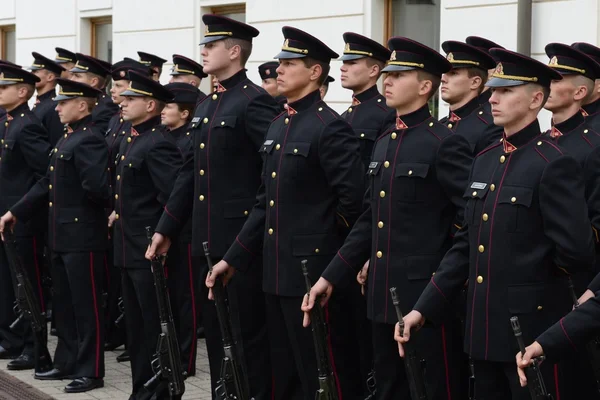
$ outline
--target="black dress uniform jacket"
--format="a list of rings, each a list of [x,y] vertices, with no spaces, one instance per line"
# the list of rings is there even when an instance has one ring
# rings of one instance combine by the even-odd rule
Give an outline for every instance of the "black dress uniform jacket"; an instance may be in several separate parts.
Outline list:
[[[108,200],[108,178],[106,168],[108,162],[106,145],[101,136],[94,130],[90,115],[72,124],[53,150],[47,172],[11,210],[18,219],[29,220],[47,200],[49,205],[48,222],[48,244],[51,250],[58,252],[106,251],[108,231],[104,209]]]
[[[93,109],[92,114],[92,119],[95,125],[98,132],[104,133],[108,128],[109,122],[114,115],[119,112],[119,106],[112,101],[111,97],[105,94],[101,94],[97,99],[96,105]]]
[[[341,115],[352,127],[359,138],[361,157],[366,171],[370,161],[372,152],[373,146],[377,138],[382,135],[395,119],[395,111],[386,105],[385,97],[379,93],[377,86],[375,85],[365,91],[353,97],[352,105]]]
[[[182,156],[182,159],[184,159],[186,154],[193,153],[193,143],[191,133],[188,129],[188,126],[185,125],[181,127],[171,131],[167,133],[167,134],[172,136]],[[191,243],[192,239],[192,219],[188,218],[181,231],[178,236],[179,241],[183,243]]]
[[[6,212],[28,192],[44,174],[48,166],[48,154],[50,150],[47,132],[37,117],[29,110],[28,105],[24,103],[5,115],[0,120],[0,136],[1,140],[0,157],[0,205],[2,213]],[[15,226],[16,234],[31,235],[43,227],[44,223],[40,224],[39,220],[45,221],[42,207],[36,214],[37,218],[26,224],[21,222]]]
[[[123,139],[130,134],[131,124],[129,121],[124,121],[119,110],[110,120],[105,135],[106,142],[108,147],[108,157],[109,163],[108,167],[109,177],[109,184],[111,196],[111,209],[114,209],[114,189],[116,185],[116,173],[119,155],[120,146]]]
[[[55,89],[36,97],[36,101],[32,109],[33,112],[47,130],[48,134],[48,139],[51,147],[54,147],[58,141],[63,136],[64,130],[64,124],[61,123],[58,114],[55,110],[57,103],[52,100],[56,95]]]
[[[301,260],[308,259],[309,276],[315,282],[343,242],[348,229],[360,215],[364,184],[362,164],[360,160],[358,139],[349,125],[320,99],[319,91],[315,91],[288,106],[288,112],[280,115],[271,125],[260,151],[264,158],[262,181],[257,197],[258,201],[245,225],[224,258],[231,266],[244,270],[256,254],[263,254],[263,290],[267,293],[284,296],[302,296],[306,290],[300,266]]]
[[[260,184],[261,158],[258,152],[270,123],[278,115],[273,98],[247,78],[246,71],[242,70],[230,78],[219,82],[223,89],[208,96],[197,106],[194,116],[186,131],[193,137],[193,151],[188,152],[171,196],[156,231],[175,238],[193,212],[193,235],[192,252],[194,256],[203,256],[202,242],[208,241],[213,257],[221,257],[233,242],[255,202],[257,190]]]
[[[480,104],[480,98],[474,98],[468,103],[452,112],[448,116],[441,119],[440,122],[450,128],[453,132],[466,138],[470,145],[473,158],[490,145],[498,143],[498,141],[502,136],[503,128],[494,125],[492,116],[489,109]]]
[[[465,142],[433,118],[426,105],[413,113],[403,116],[400,125],[393,124],[387,132],[376,141],[371,163],[367,172],[370,180],[366,197],[367,207],[352,230],[343,246],[335,256],[322,276],[336,286],[349,274],[354,276],[370,256],[368,299],[367,311],[369,319],[385,323],[395,323],[397,319],[389,294],[389,288],[395,286],[401,294],[401,309],[410,311],[451,244],[452,223],[458,209],[464,207],[462,195],[468,178],[471,159],[458,155],[465,152]]]
[[[114,226],[114,263],[125,268],[150,268],[150,263],[144,257],[148,243],[145,226],[155,227],[169,198],[174,183],[181,165],[181,154],[172,140],[164,136],[164,131],[160,125],[160,118],[158,116],[131,128],[131,132],[121,143],[117,165],[116,186],[114,192],[116,218]]]
[[[590,125],[593,130],[600,133],[600,99],[589,104],[582,106],[581,111],[586,120]]]
[[[482,152],[474,161],[466,193],[465,225],[456,236],[454,245],[446,255],[414,308],[434,323],[444,319],[445,306],[463,289],[465,280],[469,279],[465,336],[465,350],[473,359],[506,362],[514,361],[517,345],[509,322],[510,316],[519,315],[525,341],[529,342],[560,318],[562,312],[570,306],[570,298],[559,295],[566,292],[561,274],[590,268],[594,259],[592,232],[587,213],[581,169],[575,159],[540,134],[539,124],[536,120],[519,132]]]
[[[487,90],[483,92],[478,96],[479,102],[482,106],[485,112],[486,112],[491,115],[491,105],[489,101],[491,97],[492,93],[492,90]]]

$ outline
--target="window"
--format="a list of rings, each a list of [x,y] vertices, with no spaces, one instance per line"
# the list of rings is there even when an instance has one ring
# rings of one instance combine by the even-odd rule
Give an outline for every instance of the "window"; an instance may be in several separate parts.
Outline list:
[[[440,49],[440,0],[385,0],[385,14],[384,25],[385,43],[390,37],[397,36],[405,36],[424,44],[436,50]],[[430,108],[433,116],[437,117],[438,111],[438,96],[433,96],[430,102]]]
[[[213,14],[220,15],[245,23],[246,21],[246,8],[245,4],[234,4],[230,5],[218,6],[211,7],[211,11]]]
[[[0,26],[0,59],[6,60],[12,62],[16,62],[16,34],[14,25],[8,25],[4,26]]]
[[[113,45],[112,38],[112,17],[103,17],[93,18],[90,20],[91,26],[91,38],[90,55],[99,59],[107,61],[112,63],[112,49]]]

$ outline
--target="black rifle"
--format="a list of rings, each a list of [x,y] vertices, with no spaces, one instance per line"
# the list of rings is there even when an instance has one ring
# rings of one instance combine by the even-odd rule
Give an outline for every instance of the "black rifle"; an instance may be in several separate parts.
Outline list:
[[[417,356],[416,352],[411,343],[405,343],[403,345],[405,352],[404,361],[405,369],[410,390],[411,400],[428,400],[429,398],[425,382],[425,360],[421,359]],[[400,335],[403,335],[404,331],[404,326],[403,315],[399,306],[399,300],[395,289],[397,288],[393,287],[389,289],[396,312],[400,328]]]
[[[149,394],[153,394],[158,388],[161,381],[166,382],[168,387],[169,394],[171,399],[177,400],[181,399],[185,391],[185,373],[182,368],[182,363],[180,353],[180,348],[177,339],[170,302],[163,262],[166,258],[166,255],[155,255],[151,261],[151,266],[156,294],[161,327],[161,332],[158,339],[157,347],[155,358],[152,362],[152,367],[155,374],[149,381],[144,384],[145,393],[142,396]],[[152,243],[152,230],[150,226],[146,226],[146,231],[147,237],[150,244]]]
[[[599,393],[600,391],[600,337],[596,337],[586,344],[587,356],[589,360],[592,367],[593,373],[596,380],[596,387]],[[573,299],[574,308],[578,308],[580,304],[575,292],[573,283],[570,277],[568,279],[568,287],[571,295]]]
[[[475,373],[474,362],[470,357],[469,359],[469,400],[474,400],[476,399],[475,392]]]
[[[319,388],[316,393],[315,400],[338,400],[338,395],[333,374],[332,363],[328,349],[328,335],[327,324],[323,309],[320,303],[320,299],[316,298],[314,304],[314,306],[310,312],[311,326],[312,333],[316,355],[318,374]],[[302,270],[305,280],[307,291],[307,297],[310,292],[312,285],[308,275],[307,260],[301,260]]]
[[[241,359],[237,345],[233,337],[232,324],[226,298],[225,288],[221,278],[217,276],[212,291],[214,300],[221,333],[224,356],[221,364],[220,379],[215,390],[215,394],[218,400],[227,400],[231,399],[242,400],[248,400],[250,399],[247,375],[244,370],[244,364]],[[203,247],[209,270],[210,275],[213,269],[213,265],[208,246],[208,242],[203,242]]]
[[[120,314],[114,322],[114,323],[116,326],[120,326],[125,316],[125,311],[124,302],[122,297],[119,297],[118,302],[118,306],[120,313]]]
[[[10,326],[13,328],[19,324],[23,318],[29,321],[33,332],[34,344],[35,372],[40,373],[47,372],[53,368],[53,363],[47,347],[47,323],[45,315],[41,310],[38,299],[36,298],[34,290],[19,256],[17,250],[16,240],[10,226],[6,225],[4,232],[4,246],[10,268],[11,268],[16,280],[16,301],[20,314],[17,320]]]
[[[363,400],[374,400],[376,397],[376,382],[375,371],[373,368],[368,374],[366,382],[369,393],[365,399]]]
[[[540,365],[544,358],[534,358],[532,364],[525,368],[525,372],[527,380],[527,385],[532,400],[552,399],[552,395],[548,393],[544,381],[540,368]],[[511,325],[519,347],[521,354],[524,355],[526,351],[524,342],[522,336],[519,320],[517,316],[514,316],[510,318]]]

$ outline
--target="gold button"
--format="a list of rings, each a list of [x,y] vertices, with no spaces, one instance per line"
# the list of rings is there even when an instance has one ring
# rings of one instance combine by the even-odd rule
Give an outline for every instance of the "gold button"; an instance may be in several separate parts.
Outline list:
[[[381,221],[378,222],[378,227],[381,228],[383,228],[384,227],[384,223]]]
[[[269,228],[268,233],[270,235],[272,235],[274,231],[272,228]]]
[[[115,217],[116,220],[120,219],[120,215],[118,214],[116,214]]]
[[[78,222],[78,218],[75,218],[74,221],[77,222]]]
[[[49,202],[49,207],[52,207],[53,205],[53,203],[51,202]]]
[[[213,94],[212,99],[215,100],[218,98],[217,94]]]
[[[189,136],[190,134],[190,132],[186,132],[186,135]]]
[[[347,111],[349,112],[347,113],[351,113],[352,111],[352,107],[349,107]]]
[[[205,172],[202,168],[199,172],[199,173],[202,177],[205,173]]]
[[[431,127],[435,124],[432,122],[431,122],[429,123],[429,127]]]
[[[483,253],[485,251],[485,247],[483,245],[479,245],[478,247],[478,251],[481,253]]]
[[[584,133],[588,133],[588,129],[586,129],[585,128]]]
[[[298,152],[298,149],[294,149],[293,152],[295,154],[299,153]]]
[[[123,118],[120,118],[119,122],[120,120],[120,123],[123,123],[124,119],[123,121]]]
[[[377,257],[378,258],[382,258],[383,255],[382,251],[377,251],[376,255]]]
[[[409,176],[413,174],[413,171],[411,170],[409,170],[408,173]]]
[[[543,145],[542,144],[542,141],[538,141],[537,144],[539,146]]]
[[[5,144],[5,148],[8,148],[8,146],[9,145]]]
[[[4,139],[3,140],[2,138],[1,143],[4,144]]]
[[[285,118],[284,123],[287,124],[289,123],[289,118]]]
[[[492,192],[495,191],[495,184],[491,184],[490,187],[490,189]]]
[[[280,144],[277,144],[275,148],[277,150],[279,150],[281,148]]]
[[[318,254],[320,251],[321,250],[317,248],[313,251]]]
[[[320,107],[319,106],[318,111],[322,111],[323,109],[324,108]]]
[[[384,167],[387,168],[388,168],[390,164],[389,161],[385,161],[384,163]]]
[[[126,132],[127,131],[122,131],[122,134],[125,134]]]
[[[25,114],[23,113],[19,116],[24,117]]]
[[[489,217],[487,213],[484,213],[482,216],[482,218],[484,222],[488,221]]]
[[[117,199],[119,198],[118,194],[115,194],[114,198]]]
[[[277,176],[276,172],[272,172],[271,176],[273,177],[271,178],[276,178],[276,174]]]
[[[245,86],[242,88],[246,89],[247,87],[247,85],[243,85]]]
[[[132,163],[129,163],[128,166],[130,169],[132,167]]]
[[[58,149],[56,148],[54,148],[53,152],[54,150],[54,153],[57,153]]]
[[[64,138],[65,138],[69,135],[66,134],[64,134]],[[114,135],[113,134],[113,136],[114,136]]]
[[[223,120],[221,123],[221,126],[224,126],[225,124],[225,123]]]
[[[119,180],[120,180],[121,176],[120,178],[120,175],[117,175],[116,179]]]
[[[364,132],[363,134],[362,132],[360,135],[361,138],[364,138],[365,136]]]
[[[397,137],[396,131],[395,133],[394,131],[391,135],[392,140],[393,139],[396,139]]]
[[[381,99],[376,100],[379,102],[380,102],[383,100]]]
[[[49,190],[52,190],[53,186],[51,183],[49,186]]]
[[[479,111],[479,115],[482,115],[483,113],[483,111]]]
[[[539,305],[537,308],[538,311],[541,311],[543,308],[543,306]]]
[[[83,128],[84,132],[87,128],[85,127]]]
[[[7,122],[6,121],[4,125],[7,126],[10,124]]]
[[[473,197],[476,197],[477,195],[477,191],[474,191],[472,194]]]
[[[447,126],[449,127],[447,128],[452,128],[453,126],[452,122],[451,124],[450,122]]]
[[[504,163],[506,159],[506,158],[503,154],[500,158],[500,163]]]
[[[205,144],[203,143],[202,143],[199,145],[200,149],[204,149],[205,148]]]
[[[54,167],[52,166],[50,166],[50,171],[53,171],[54,169]]]
[[[246,210],[244,212],[245,217],[246,216],[250,213]]]
[[[272,199],[269,203],[272,208],[275,204],[275,203]]]
[[[63,158],[64,155],[62,154],[61,153],[60,158]]]
[[[482,276],[478,276],[477,279],[477,283],[481,284],[482,282],[483,284],[483,280],[484,280]]]
[[[199,198],[200,201],[204,201],[205,198],[204,195],[200,195]]]
[[[124,160],[125,158],[124,154],[122,157],[121,155],[121,160]]]
[[[131,143],[132,140],[131,137],[128,137],[127,140],[128,143]]]
[[[380,191],[380,197],[383,198],[384,198],[386,194],[385,191],[381,190],[383,191]]]
[[[209,121],[207,117],[206,116],[203,120],[203,124],[204,122],[205,124],[209,122],[207,121]]]
[[[518,200],[517,199],[516,197],[512,197],[511,200],[512,203],[514,203]]]

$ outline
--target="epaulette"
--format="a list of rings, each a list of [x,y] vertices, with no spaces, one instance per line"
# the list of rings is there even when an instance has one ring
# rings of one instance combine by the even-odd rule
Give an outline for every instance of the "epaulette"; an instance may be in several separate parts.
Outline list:
[[[442,140],[447,137],[454,134],[447,126],[436,120],[432,116],[426,120],[420,123],[428,129],[426,130],[438,139],[438,140]]]
[[[480,105],[473,113],[483,122],[487,125],[489,125],[493,124],[493,116],[484,109],[483,105]]]
[[[478,157],[490,151],[491,150],[496,148],[502,145],[502,139],[501,139],[496,143],[490,144],[489,146],[485,148],[476,155],[476,157]]]
[[[583,139],[587,141],[590,145],[592,148],[600,147],[600,134],[595,131],[589,127],[586,127],[580,134]]]
[[[385,100],[385,96],[378,94],[374,100],[374,101],[377,105],[380,108],[384,111],[390,111],[390,109],[387,105]]]
[[[316,104],[316,110],[315,112],[320,121],[325,125],[327,125],[332,122],[340,118],[339,115],[332,110],[330,108],[324,101],[321,101]]]
[[[551,162],[560,157],[564,154],[563,150],[551,141],[551,139],[544,137],[540,137],[535,139],[534,148],[536,153],[547,162]]]

